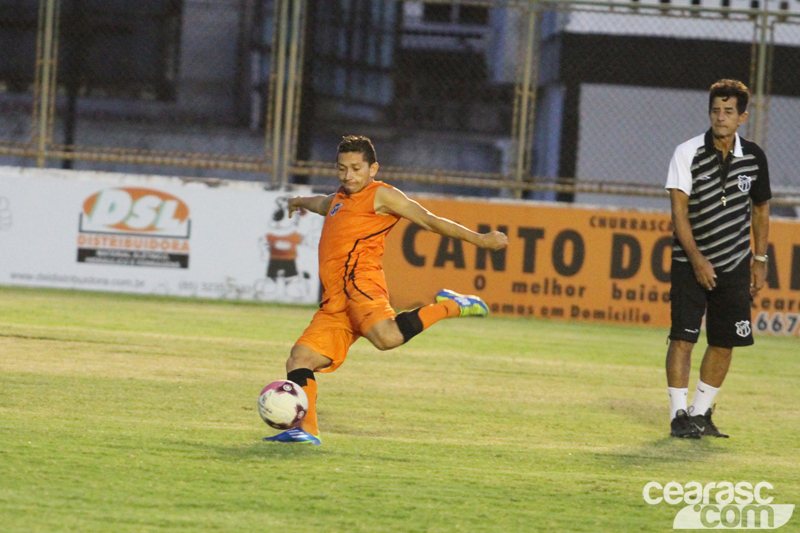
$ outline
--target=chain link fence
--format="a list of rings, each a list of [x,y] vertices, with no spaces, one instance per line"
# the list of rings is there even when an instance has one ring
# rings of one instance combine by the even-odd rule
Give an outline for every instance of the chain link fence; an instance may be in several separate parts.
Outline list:
[[[270,152],[265,145],[262,120],[251,117],[252,93],[267,95],[266,85],[254,72],[258,53],[270,52],[262,22],[267,14],[262,3],[233,0],[144,0],[130,3],[120,0],[1,0],[0,5],[0,42],[3,52],[0,62],[0,154],[0,163],[128,172],[253,179],[250,174],[269,167]]]
[[[346,134],[366,134],[375,140],[384,179],[411,191],[664,206],[663,181],[674,146],[708,129],[707,89],[717,78],[736,77],[752,87],[751,119],[740,133],[760,143],[768,154],[777,204],[800,205],[799,155],[794,138],[800,110],[800,9],[793,3],[770,0],[517,1],[513,0],[141,0],[0,0],[0,164],[255,180],[276,188],[299,182],[330,190],[335,184],[333,161],[338,140]]]
[[[761,140],[769,158],[771,180],[777,190],[796,194],[800,186],[800,152],[797,139],[797,126],[800,122],[800,18],[777,18],[771,20],[768,28],[770,42],[776,43],[766,51],[765,117]]]
[[[557,47],[561,60],[559,72],[553,76],[555,89],[545,86],[542,90],[564,91],[567,102],[559,126],[565,134],[558,149],[561,159],[558,177],[572,176],[579,187],[594,184],[652,185],[654,190],[663,186],[666,165],[675,145],[708,129],[707,91],[712,82],[722,78],[736,78],[744,81],[754,93],[750,106],[750,119],[739,133],[762,144],[770,159],[773,188],[781,195],[798,190],[797,174],[785,171],[795,167],[793,150],[786,140],[793,128],[786,115],[798,102],[800,82],[794,75],[779,81],[774,78],[774,58],[787,67],[795,58],[800,40],[781,27],[782,37],[774,26],[790,26],[789,4],[784,4],[778,12],[765,11],[755,2],[736,6],[702,5],[697,2],[658,2],[599,7],[587,3],[561,6],[549,14],[551,31],[544,45]],[[573,197],[580,202],[602,203],[603,195],[577,192]],[[537,140],[546,132],[537,130]]]
[[[344,134],[359,133],[372,137],[382,164],[382,177],[407,189],[469,194],[497,194],[497,182],[522,182],[522,176],[530,174],[532,94],[535,12],[526,4],[461,1],[457,3],[413,2],[315,2],[309,2],[314,36],[308,47],[310,79],[300,105],[301,125],[300,137],[304,142],[295,153],[296,171],[308,173],[310,183],[330,183],[330,171],[336,145]]]
[[[33,85],[37,75],[36,63],[37,35],[39,28],[39,6],[36,0],[25,2],[11,2],[3,0],[0,4],[0,59],[0,113],[0,141],[6,151],[16,148],[20,150],[27,146],[32,146],[35,133],[34,117],[32,113],[34,98],[34,90],[39,84]]]

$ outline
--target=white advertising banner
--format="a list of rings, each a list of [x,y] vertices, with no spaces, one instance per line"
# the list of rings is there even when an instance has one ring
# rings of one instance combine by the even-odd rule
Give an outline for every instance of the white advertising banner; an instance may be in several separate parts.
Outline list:
[[[225,181],[213,184],[175,178],[61,170],[0,167],[0,284],[231,299],[315,303],[319,297],[317,249],[323,218],[311,213],[288,215],[286,201],[293,193],[267,191],[255,183]]]

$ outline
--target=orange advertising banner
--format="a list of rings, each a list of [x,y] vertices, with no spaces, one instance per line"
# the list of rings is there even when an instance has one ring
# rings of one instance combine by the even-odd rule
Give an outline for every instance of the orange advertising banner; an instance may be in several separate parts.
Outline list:
[[[406,309],[429,303],[439,289],[446,288],[483,297],[493,314],[504,316],[555,318],[569,320],[670,327],[669,282],[672,236],[670,213],[646,211],[488,200],[482,201],[436,198],[415,198],[436,214],[456,221],[476,231],[501,230],[509,236],[508,249],[493,252],[435,234],[402,220],[388,237],[384,263],[393,306],[398,309]],[[768,285],[754,301],[753,330],[770,333],[796,334],[800,329],[800,224],[788,220],[771,222]]]

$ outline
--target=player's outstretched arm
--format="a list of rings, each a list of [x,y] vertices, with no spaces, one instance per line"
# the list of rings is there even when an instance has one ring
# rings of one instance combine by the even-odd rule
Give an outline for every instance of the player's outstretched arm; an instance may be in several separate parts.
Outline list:
[[[293,213],[299,209],[305,209],[323,216],[327,214],[335,194],[325,196],[326,195],[321,195],[302,197],[298,196],[290,198],[288,202],[288,210],[290,219]]]
[[[398,215],[428,230],[444,236],[455,238],[469,242],[479,247],[495,250],[505,248],[508,244],[507,236],[503,233],[498,231],[492,231],[484,233],[478,233],[446,218],[437,216],[432,213],[415,201],[410,199],[401,191],[397,189],[382,187],[376,194],[374,207],[377,213]]]

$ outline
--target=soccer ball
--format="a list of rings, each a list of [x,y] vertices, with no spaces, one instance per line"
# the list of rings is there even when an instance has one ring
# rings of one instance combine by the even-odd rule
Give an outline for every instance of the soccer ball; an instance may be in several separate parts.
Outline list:
[[[262,390],[258,400],[258,410],[261,417],[268,425],[274,428],[283,430],[292,428],[301,421],[308,411],[308,398],[302,388],[294,382],[286,380],[279,380],[269,384]]]

